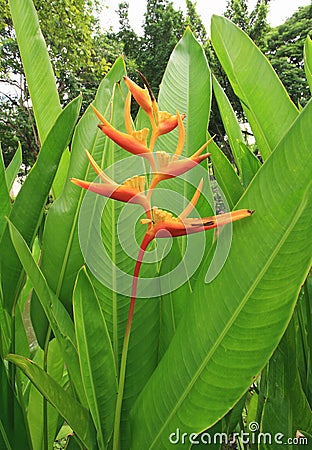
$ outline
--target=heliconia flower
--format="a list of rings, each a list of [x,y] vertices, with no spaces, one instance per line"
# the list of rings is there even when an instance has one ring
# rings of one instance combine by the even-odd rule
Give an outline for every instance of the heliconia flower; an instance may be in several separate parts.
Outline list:
[[[178,126],[178,119],[177,115],[173,115],[165,111],[159,111],[158,105],[153,94],[148,82],[142,73],[138,72],[144,83],[144,89],[143,89],[125,75],[124,80],[129,90],[138,104],[147,114],[150,119],[153,130],[154,131],[151,142],[150,147],[153,148],[156,140],[158,136],[168,133],[174,129]],[[185,117],[185,114],[182,115],[182,121]]]
[[[82,188],[119,201],[139,204],[144,208],[146,212],[150,212],[150,205],[144,193],[145,187],[145,176],[135,176],[126,180],[120,185],[116,183],[104,173],[92,157],[88,151],[86,151],[90,164],[102,181],[102,183],[92,182],[71,178],[70,181]]]
[[[254,211],[247,209],[243,209],[215,216],[211,216],[206,218],[192,218],[188,217],[195,206],[200,195],[203,183],[202,179],[190,203],[178,217],[174,217],[171,213],[160,209],[156,207],[152,208],[151,218],[143,219],[140,222],[148,225],[147,234],[151,240],[155,238],[165,238],[170,236],[175,237],[186,235],[219,227],[231,222],[239,220],[252,215]]]
[[[152,168],[154,165],[154,160],[151,154],[151,152],[147,145],[147,138],[149,130],[145,127],[143,130],[132,132],[131,134],[122,132],[113,127],[99,112],[96,108],[92,105],[93,110],[99,119],[101,124],[97,126],[101,129],[101,131],[118,145],[127,151],[133,154],[145,157],[150,163]]]
[[[157,171],[154,175],[150,188],[151,191],[161,180],[163,180],[179,176],[190,170],[198,164],[209,157],[210,153],[201,154],[213,139],[208,140],[203,146],[190,157],[181,159],[180,157],[183,150],[185,139],[185,133],[181,115],[177,113],[179,130],[179,137],[177,147],[173,155],[163,151],[157,151],[155,152],[157,164]]]
[[[157,125],[158,136],[169,133],[170,132],[178,126],[179,116],[179,114],[173,115],[165,111],[159,111],[158,120],[158,127]],[[186,117],[186,114],[185,114],[180,115],[180,116],[182,120]]]

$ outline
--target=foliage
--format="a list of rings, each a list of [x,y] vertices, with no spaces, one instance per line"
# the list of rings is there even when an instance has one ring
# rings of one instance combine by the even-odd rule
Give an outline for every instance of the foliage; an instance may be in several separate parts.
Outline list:
[[[270,0],[258,0],[253,10],[249,14],[248,9],[248,2],[245,0],[228,0],[226,10],[224,15],[249,35],[258,46],[262,45],[264,41],[264,38],[270,27],[267,22],[268,7]]]
[[[37,11],[41,28],[48,46],[49,53],[56,77],[60,100],[63,105],[81,93],[83,94],[83,110],[91,102],[92,94],[100,79],[108,70],[120,51],[119,47],[104,33],[100,32],[99,26],[93,15],[93,3],[88,0],[71,1],[67,0],[57,0],[50,2],[44,2],[38,1],[34,3]],[[0,55],[1,64],[0,69],[2,84],[0,127],[2,144],[6,166],[11,159],[17,146],[17,141],[21,141],[23,152],[23,161],[26,168],[32,166],[40,149],[40,141],[36,128],[27,85],[12,23],[6,2],[3,9],[5,14],[1,16]],[[16,125],[17,121],[22,124],[16,132]]]
[[[297,104],[305,105],[308,101],[310,97],[309,89],[306,80],[304,71],[303,50],[306,38],[311,31],[312,23],[312,5],[299,8],[285,23],[271,30],[268,34],[266,40],[266,47],[265,52],[274,68],[278,74],[293,101]]]
[[[173,8],[173,4],[167,0],[147,0],[147,9],[144,16],[145,18],[143,26],[144,33],[140,48],[139,56],[142,66],[140,69],[143,72],[147,79],[151,80],[151,88],[157,95],[162,77],[169,57],[174,47],[177,43],[183,32],[184,28],[184,23],[183,16],[181,11],[177,11]]]
[[[248,7],[248,2],[245,0],[228,0],[224,16],[228,18],[251,37],[256,44],[263,50],[264,46],[264,39],[270,27],[267,22],[268,6],[270,0],[258,0],[253,10],[249,14]],[[212,45],[207,48],[208,60],[214,74],[224,90],[232,105],[236,114],[241,121],[245,119],[240,101],[234,93],[226,75],[218,59],[215,54]],[[212,111],[212,118],[210,126],[210,130],[211,134],[217,134],[219,142],[226,154],[231,158],[231,150],[225,138],[225,131],[222,124],[218,110],[214,101]]]
[[[233,106],[220,86],[212,77],[203,49],[188,28],[170,56],[161,84],[158,101],[160,111],[186,113],[184,155],[189,158],[206,140],[213,86],[235,162],[235,168],[215,143],[210,143],[211,162],[208,166],[198,165],[184,177],[163,180],[163,201],[154,192],[150,200],[160,208],[159,201],[167,202],[165,209],[174,210],[171,194],[184,193],[177,201],[179,207],[200,193],[193,189],[204,177],[202,195],[197,202],[197,211],[207,228],[215,218],[210,217],[216,181],[208,188],[212,172],[224,191],[218,195],[235,210],[256,209],[254,214],[231,227],[226,226],[215,235],[209,232],[178,238],[157,239],[157,246],[145,255],[149,262],[143,263],[140,278],[133,272],[138,249],[136,244],[153,221],[140,223],[141,205],[125,204],[125,212],[115,200],[83,191],[68,181],[72,177],[92,182],[94,178],[85,150],[92,154],[92,166],[104,179],[99,189],[106,188],[108,175],[116,181],[119,191],[126,176],[147,173],[143,158],[133,158],[98,129],[98,119],[89,106],[78,121],[81,98],[76,98],[63,107],[31,0],[10,0],[11,12],[41,143],[39,155],[13,205],[10,201],[9,188],[20,163],[20,153],[6,170],[0,157],[0,387],[0,447],[13,449],[49,450],[55,439],[67,438],[68,448],[105,449],[150,449],[203,447],[209,436],[236,436],[238,445],[247,450],[246,433],[253,439],[257,437],[254,425],[264,433],[283,433],[285,439],[311,435],[311,310],[311,221],[312,203],[310,154],[312,106],[310,101],[301,111],[295,106],[266,58],[246,34],[226,18],[213,16],[211,29],[214,51],[244,109],[263,161],[262,165],[244,144]],[[149,124],[145,113],[151,114],[149,89],[138,91],[142,108],[132,122],[124,112],[129,111],[126,69],[123,58],[118,58],[101,82],[92,102],[100,113],[102,126],[119,136],[144,147],[146,130],[157,134],[160,122]],[[23,321],[23,312],[30,296],[36,347],[30,351]],[[127,352],[123,350],[132,281],[139,291],[131,329],[127,328]],[[173,130],[160,136],[155,149],[174,153],[178,134]],[[191,263],[202,251],[199,267],[190,276],[185,255],[189,247]],[[52,187],[58,194],[50,209],[45,212],[46,199]],[[310,71],[311,65],[308,40],[304,62]],[[252,447],[264,450],[272,447],[261,441]],[[179,287],[171,285],[181,273],[183,281]],[[150,158],[153,140],[148,142]],[[159,113],[153,102],[152,114]],[[221,449],[219,440],[212,448]],[[158,290],[152,291],[153,281]]]
[[[186,3],[187,11],[185,24],[191,28],[198,41],[204,46],[206,45],[207,41],[207,35],[204,24],[203,23],[199,15],[196,10],[196,4],[189,0],[187,0]]]
[[[140,40],[132,28],[129,22],[129,3],[124,2],[119,4],[118,13],[119,17],[120,29],[117,35],[118,40],[122,43],[123,47],[123,53],[128,67],[128,71],[132,72],[131,68],[137,68],[137,63],[138,55],[140,44]]]

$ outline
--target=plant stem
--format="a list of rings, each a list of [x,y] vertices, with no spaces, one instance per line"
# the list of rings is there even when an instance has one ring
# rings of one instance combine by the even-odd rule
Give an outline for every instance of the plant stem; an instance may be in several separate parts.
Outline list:
[[[141,244],[135,266],[132,285],[132,290],[127,322],[122,351],[121,358],[120,368],[118,389],[116,405],[115,412],[114,429],[113,442],[113,450],[119,450],[119,445],[120,423],[121,417],[122,405],[124,390],[125,383],[126,367],[128,351],[130,336],[135,304],[136,300],[136,295],[138,280],[141,264],[143,259],[144,253],[149,243],[153,238],[150,234],[146,233]]]

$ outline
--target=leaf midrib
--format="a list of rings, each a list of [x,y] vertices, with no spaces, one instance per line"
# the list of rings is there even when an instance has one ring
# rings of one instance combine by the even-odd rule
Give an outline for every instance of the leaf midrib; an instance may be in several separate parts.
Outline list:
[[[164,422],[149,449],[152,449],[155,444],[167,425],[189,393],[198,378],[207,365],[209,360],[211,359],[228,332],[235,322],[248,300],[271,265],[277,254],[286,241],[291,232],[299,220],[307,202],[306,196],[305,195],[287,229],[283,234],[283,235],[275,249],[271,254],[267,261],[259,272],[254,281],[244,296],[242,301],[232,315],[230,319],[207,355],[197,370],[179,399],[172,411]]]

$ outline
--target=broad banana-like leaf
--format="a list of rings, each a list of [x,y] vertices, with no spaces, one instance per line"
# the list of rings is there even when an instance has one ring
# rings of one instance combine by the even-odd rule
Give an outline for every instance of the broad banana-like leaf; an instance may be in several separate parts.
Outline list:
[[[93,425],[89,411],[84,408],[76,399],[61,387],[51,376],[32,361],[19,355],[9,354],[5,359],[20,368],[36,387],[45,397],[66,421],[78,437],[88,450],[96,450],[96,443]]]
[[[19,230],[29,246],[31,246],[41,221],[43,212],[62,153],[70,141],[79,112],[81,103],[81,97],[77,97],[61,112],[42,147],[37,160],[18,194],[10,213],[10,219]],[[5,306],[10,311],[13,305],[18,297],[23,284],[23,277],[22,268],[11,242],[7,228],[0,243],[0,260],[2,268],[2,282]]]
[[[29,426],[31,438],[32,440],[33,450],[42,450],[44,447],[45,438],[48,441],[49,448],[53,448],[53,444],[55,440],[60,416],[54,407],[49,403],[45,412],[43,406],[44,398],[42,395],[33,384],[31,384],[27,406],[27,419]],[[62,357],[62,353],[57,340],[53,339],[49,344],[46,365],[46,371],[58,384],[62,384],[63,373],[64,369],[64,361]],[[44,352],[42,349],[38,348],[33,361],[41,368],[44,368]],[[45,431],[44,421],[47,421],[47,428]],[[38,415],[38,411],[42,411],[42,413]],[[47,436],[43,436],[46,431]],[[48,417],[44,417],[46,413]]]
[[[244,191],[243,187],[237,173],[234,168],[234,167],[222,151],[215,142],[211,142],[209,146],[209,151],[211,154],[211,159],[213,166],[213,172],[216,180],[228,203],[230,209],[232,210],[239,199],[242,195]]]
[[[106,448],[113,433],[114,416],[117,393],[117,376],[115,363],[112,346],[105,319],[102,310],[95,292],[85,268],[82,268],[78,274],[73,296],[73,305],[76,335],[79,357],[81,374],[90,412],[97,431],[97,437],[99,448]]]
[[[138,205],[120,203],[110,199],[106,202],[104,198],[91,193],[87,193],[81,209],[79,229],[85,227],[90,230],[81,237],[87,264],[93,273],[90,277],[94,285],[100,302],[103,309],[113,348],[117,373],[119,372],[120,359],[130,302],[131,285],[135,262],[138,252],[138,247],[142,240],[146,226],[142,225],[136,228],[136,221],[143,211]],[[129,428],[128,414],[131,407],[138,394],[146,383],[157,364],[157,354],[159,331],[159,303],[157,297],[152,299],[141,297],[148,297],[151,291],[144,292],[144,287],[139,283],[138,294],[132,326],[127,358],[127,369],[123,404],[122,409],[120,440],[125,443],[129,441],[128,427]],[[107,174],[117,182],[122,182],[131,176],[145,174],[145,169],[143,159],[136,156],[128,157],[129,153],[115,145],[110,139],[101,139],[94,150],[93,154],[100,166],[104,168]],[[114,90],[109,116],[107,106],[106,116],[118,130],[125,131],[124,114],[124,100],[127,92],[123,81]],[[154,277],[156,269],[154,264],[150,264],[141,271],[142,277]],[[103,255],[102,245],[106,252],[106,259]],[[98,233],[100,241],[95,240]],[[106,204],[103,211],[103,200]]]
[[[298,367],[302,384],[302,387],[312,410],[312,350],[311,346],[312,334],[312,273],[311,271],[305,282],[297,305],[295,317],[297,319],[296,326],[299,331],[297,338],[297,351]]]
[[[235,93],[241,102],[245,113],[253,131],[262,157],[266,159],[282,138],[287,132],[299,113],[273,69],[269,62],[248,36],[239,28],[227,19],[220,16],[213,16],[211,24],[211,36],[213,45],[217,55],[227,75]]]
[[[269,359],[281,338],[291,317],[300,288],[311,266],[312,243],[310,238],[312,210],[312,184],[311,180],[312,160],[310,151],[312,107],[311,101],[302,112],[287,134],[259,171],[238,203],[236,208],[250,208],[256,211],[252,217],[234,225],[233,240],[229,255],[221,273],[210,284],[205,284],[205,261],[194,291],[193,298],[166,353],[136,403],[131,414],[133,436],[131,446],[133,450],[144,448],[154,449],[165,448],[168,444],[168,436],[178,428],[185,433],[198,433],[218,421],[237,401],[252,383],[253,377],[257,375]],[[176,448],[183,448],[180,440]]]
[[[67,148],[63,153],[61,158],[55,178],[53,184],[53,193],[54,199],[58,198],[61,194],[66,183],[67,179],[67,175],[70,161],[70,157],[71,153]]]
[[[197,41],[189,28],[187,28],[182,38],[176,46],[171,55],[161,83],[159,95],[159,105],[160,109],[174,114],[178,111],[187,115],[184,120],[185,134],[185,146],[183,155],[189,157],[194,153],[206,142],[211,102],[211,74],[204,51]],[[171,340],[183,312],[188,302],[196,276],[189,280],[188,265],[189,259],[184,255],[190,238],[182,238],[173,243],[168,257],[161,261],[160,268],[160,286],[165,292],[164,277],[171,285],[168,294],[163,293],[161,301],[161,326],[159,358],[161,358]],[[200,167],[186,173],[182,180],[167,180],[158,186],[169,190],[156,197],[155,204],[160,207],[171,210],[177,216],[191,199],[193,193],[201,178],[204,178],[203,195],[209,198],[210,204],[206,201],[199,201],[196,207],[203,217],[211,215],[213,210],[213,205],[207,168],[207,161]],[[172,153],[176,150],[178,139],[178,132],[174,131],[160,138],[159,149]],[[181,209],[173,210],[174,196],[166,205],[164,200],[172,194],[181,196]],[[180,265],[179,273],[180,277],[184,276],[183,284],[178,289],[174,288],[175,270]],[[213,236],[212,232],[206,242],[205,252],[209,251]],[[190,239],[195,243],[202,248],[201,240],[194,236]],[[167,243],[169,249],[171,244],[169,239]],[[210,152],[209,147],[203,152]],[[163,206],[158,202],[163,201]],[[186,264],[182,264],[185,259]]]
[[[52,206],[47,217],[43,239],[42,260],[41,266],[49,284],[70,311],[71,309],[71,296],[76,276],[84,261],[78,237],[78,225],[79,217],[85,214],[86,225],[92,224],[95,218],[102,218],[100,209],[103,198],[91,193],[84,204],[92,210],[80,211],[85,192],[68,181],[62,194]],[[96,231],[103,235],[103,241],[109,257],[108,263],[97,257],[98,248],[94,244],[95,236],[91,235],[82,237],[86,253],[95,258],[97,266],[97,275],[103,275],[108,270],[107,282],[112,282],[112,287],[104,285],[92,277],[105,317],[112,342],[117,368],[121,349],[129,307],[129,298],[112,288],[117,279],[115,264],[119,268],[131,279],[137,253],[132,259],[125,255],[122,247],[115,238],[121,206],[118,202],[108,200],[104,212],[104,218]],[[128,410],[157,364],[157,353],[151,350],[157,348],[159,320],[154,320],[159,310],[156,301],[142,300],[137,303],[135,317],[132,328],[128,357],[129,362],[126,382],[124,407]],[[68,176],[82,179],[95,180],[95,175],[85,154],[87,148],[101,167],[106,170],[111,165],[126,157],[127,153],[104,136],[97,128],[98,119],[90,107],[77,126],[72,145],[71,159]],[[124,110],[125,87],[123,82],[118,83],[126,73],[123,59],[119,58],[100,86],[94,104],[97,109],[110,120],[117,129],[124,130]],[[33,321],[40,344],[43,345],[48,325],[34,302],[32,308]],[[117,182],[122,182],[132,175],[130,162],[127,167],[115,166],[107,173]],[[128,234],[131,212],[124,217],[128,239]],[[144,360],[144,366],[137,364],[137,360]],[[136,205],[130,205],[131,211],[137,210]],[[145,326],[148,321],[152,324],[149,328]],[[125,426],[129,425],[125,414]],[[126,440],[126,433],[121,434]],[[141,158],[136,159],[142,164]],[[85,262],[90,265],[90,260]],[[91,198],[95,199],[93,204]]]
[[[249,147],[244,143],[240,141],[239,145],[241,149],[242,157],[241,164],[242,162],[242,178],[244,186],[247,187],[259,169],[260,169],[261,165],[260,161],[255,154],[253,154]]]
[[[74,133],[68,177],[61,196],[54,202],[47,216],[43,238],[41,267],[49,285],[70,312],[71,308],[72,292],[77,274],[83,263],[83,257],[80,249],[78,237],[78,220],[80,207],[84,194],[83,190],[69,182],[69,178],[74,177],[86,180],[91,169],[85,152],[87,148],[92,154],[102,136],[97,128],[98,120],[91,108],[89,107],[79,122]],[[94,103],[95,107],[100,111],[109,110],[112,93],[114,85],[124,74],[124,64],[122,59],[118,59],[99,87]],[[31,313],[36,334],[39,344],[43,347],[47,330],[47,321],[35,297],[33,297]]]
[[[80,373],[79,363],[73,322],[62,304],[52,291],[32,255],[25,241],[12,223],[9,223],[10,234],[15,249],[32,286],[33,286],[42,307],[48,319],[52,330],[59,343],[67,369],[69,373],[71,381],[79,399],[85,407],[86,401]]]
[[[268,381],[266,395],[266,400],[262,415],[262,432],[270,434],[272,441],[260,442],[260,450],[271,449],[274,444],[274,437],[279,435],[281,444],[286,444],[288,440],[296,438],[297,431],[302,430],[312,434],[312,412],[302,387],[298,369],[298,361],[296,347],[296,336],[294,319],[292,319],[284,336],[269,362],[268,367]],[[287,445],[291,450],[299,448],[297,443]],[[311,440],[307,445],[312,444]]]
[[[1,149],[0,147],[0,242],[6,226],[6,218],[9,214],[11,209],[11,205],[9,191],[7,185],[5,168]]]
[[[220,85],[215,76],[213,76],[213,89],[214,93],[218,106],[220,114],[226,133],[228,137],[230,146],[238,169],[240,174],[242,173],[242,159],[244,156],[241,151],[239,143],[244,141],[243,135],[238,121],[232,106],[229,101],[223,89]]]
[[[9,313],[4,309],[3,304],[3,296],[1,286],[1,282],[0,284],[0,321],[1,325],[0,330],[0,357],[4,358],[7,353],[9,352],[11,340],[11,317]]]
[[[204,52],[200,44],[196,40],[190,29],[191,28],[187,28],[181,40],[179,41],[171,55],[163,78],[160,86],[159,97],[159,108],[174,115],[178,110],[180,114],[186,114],[184,121],[186,132],[186,138],[184,156],[189,157],[205,143],[210,111],[211,101],[211,75]],[[174,153],[177,143],[177,130],[165,135],[160,139],[161,150]]]
[[[62,109],[60,103],[55,77],[46,45],[40,27],[37,14],[32,0],[10,0],[9,3],[12,17],[25,74],[30,95],[40,141],[42,145],[49,132]],[[54,198],[58,197],[62,190],[61,182],[66,174],[68,167],[68,159],[62,158],[55,180],[52,185],[52,190]],[[65,153],[69,156],[68,149]]]
[[[245,143],[244,140],[240,125],[233,109],[225,93],[215,77],[213,77],[213,88],[225,130],[228,137],[230,146],[244,186],[247,186],[257,171],[260,167],[260,162]]]
[[[22,148],[20,142],[14,155],[7,168],[6,169],[6,179],[7,183],[8,191],[10,191],[12,187],[19,170],[22,163]]]
[[[27,428],[27,423],[25,420],[25,414],[12,389],[8,379],[7,368],[1,356],[0,361],[0,390],[1,394],[0,423],[0,448],[4,450],[15,450],[19,449],[32,450],[31,441],[28,439],[29,435],[29,431]],[[12,419],[12,413],[14,414]]]
[[[304,50],[304,65],[306,77],[310,88],[311,94],[312,92],[312,41],[310,37],[311,36],[307,36],[305,43]]]
[[[42,34],[40,28],[37,14],[32,0],[9,0],[9,4],[14,27],[29,90],[39,135],[41,143],[43,143],[61,111],[61,108],[54,75],[47,48]]]

